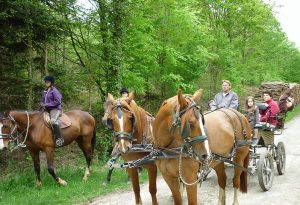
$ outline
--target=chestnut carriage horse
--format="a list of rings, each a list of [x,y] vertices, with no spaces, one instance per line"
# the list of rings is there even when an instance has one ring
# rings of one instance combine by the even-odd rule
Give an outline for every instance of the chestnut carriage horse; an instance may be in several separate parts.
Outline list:
[[[108,94],[106,102],[106,106],[108,114],[107,117],[108,124],[110,124],[112,128],[113,132],[113,139],[117,148],[117,152],[121,153],[122,159],[126,162],[140,159],[149,154],[149,152],[132,152],[131,148],[138,144],[153,144],[152,131],[152,117],[149,116],[149,113],[137,105],[133,99],[134,95],[132,91],[127,98],[122,98],[115,100],[111,94]],[[158,204],[157,201],[156,194],[157,190],[156,188],[157,168],[154,163],[148,164],[141,166],[147,170],[149,179],[149,191],[151,195],[152,199],[152,204],[154,205]],[[126,170],[130,176],[135,196],[135,204],[142,204],[140,192],[138,173],[137,167],[132,168],[127,168]]]
[[[229,156],[234,149],[233,161],[238,165],[234,169],[233,187],[234,187],[234,205],[238,204],[237,197],[237,190],[239,187],[242,192],[247,192],[247,172],[241,170],[248,167],[249,159],[249,146],[235,146],[237,141],[242,140],[251,140],[250,126],[246,118],[239,112],[228,109],[222,109],[211,113],[204,116],[196,103],[200,98],[202,94],[202,90],[198,90],[192,95],[185,95],[179,90],[178,95],[164,101],[159,110],[153,123],[153,128],[154,146],[158,149],[165,151],[172,151],[177,152],[183,147],[187,147],[180,151],[182,157],[172,158],[157,158],[155,162],[172,193],[175,205],[182,205],[182,197],[180,191],[181,181],[186,185],[188,205],[197,204],[197,183],[200,179],[197,175],[202,166],[206,165],[214,168],[217,174],[219,187],[219,204],[225,205],[225,196],[226,176],[224,162],[220,159],[216,161],[214,156]]]
[[[53,154],[55,147],[55,143],[52,132],[48,124],[44,121],[43,112],[11,111],[4,113],[4,117],[2,120],[3,125],[2,128],[2,134],[7,134],[11,140],[18,140],[18,146],[22,146],[26,145],[33,160],[34,168],[36,175],[36,185],[41,186],[40,169],[40,160],[39,155],[40,151],[45,152],[46,156],[48,172],[49,172],[59,185],[67,186],[67,182],[56,175],[53,165]],[[71,126],[62,129],[62,135],[64,138],[64,142],[63,146],[66,146],[75,140],[83,152],[86,159],[87,165],[84,175],[83,180],[86,180],[90,174],[90,168],[93,151],[96,142],[95,121],[93,117],[89,113],[79,110],[76,110],[63,113],[71,119]]]

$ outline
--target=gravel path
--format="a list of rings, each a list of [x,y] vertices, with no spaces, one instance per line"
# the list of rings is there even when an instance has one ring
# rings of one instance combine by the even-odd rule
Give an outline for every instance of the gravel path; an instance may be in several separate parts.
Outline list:
[[[279,176],[275,167],[275,175],[272,188],[268,192],[263,192],[259,185],[256,172],[254,175],[249,176],[248,193],[239,195],[239,201],[240,205],[251,205],[255,204],[266,205],[272,205],[276,204],[285,205],[294,205],[300,203],[300,177],[299,173],[300,161],[300,116],[299,116],[286,125],[286,129],[282,135],[275,137],[275,142],[283,141],[285,145],[287,154],[286,174]],[[217,204],[218,200],[218,186],[215,172],[212,171],[205,182],[203,182],[202,186],[199,190],[199,195],[198,204],[207,205]],[[94,199],[90,205],[130,205],[134,204],[134,193],[130,189],[118,192],[114,192],[99,198]],[[169,205],[173,204],[171,193],[167,185],[161,177],[158,177],[157,184],[158,190],[157,195],[159,204],[165,205]],[[227,167],[226,172],[228,177],[227,181],[226,204],[232,204],[233,200],[233,195],[232,180],[233,172],[232,167]],[[151,197],[148,191],[148,184],[141,185],[141,192],[142,200],[144,205],[151,205]],[[184,192],[184,202],[187,204],[186,192]]]

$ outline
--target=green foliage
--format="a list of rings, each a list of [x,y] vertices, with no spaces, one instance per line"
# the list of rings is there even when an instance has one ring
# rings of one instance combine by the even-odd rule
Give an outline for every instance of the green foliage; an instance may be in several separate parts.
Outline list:
[[[293,110],[293,111],[287,113],[286,120],[288,122],[295,118],[295,117],[299,115],[300,111],[300,105],[296,106]]]

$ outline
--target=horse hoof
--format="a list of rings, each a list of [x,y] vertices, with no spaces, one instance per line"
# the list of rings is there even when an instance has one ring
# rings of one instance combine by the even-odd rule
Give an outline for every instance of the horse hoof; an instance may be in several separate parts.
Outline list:
[[[85,176],[85,178],[84,176],[82,180],[85,182],[87,182],[88,178],[88,177]]]
[[[107,182],[103,182],[102,184],[103,186],[107,186],[108,183]]]
[[[67,182],[59,178],[58,179],[57,183],[62,186],[67,186]]]
[[[37,181],[36,184],[37,189],[38,188],[42,186],[42,182],[41,181]]]

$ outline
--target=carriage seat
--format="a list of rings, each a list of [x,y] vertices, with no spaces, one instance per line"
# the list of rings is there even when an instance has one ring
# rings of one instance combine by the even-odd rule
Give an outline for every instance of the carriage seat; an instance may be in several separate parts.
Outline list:
[[[263,122],[261,122],[257,124],[255,124],[254,128],[257,129],[261,129],[266,131],[270,131],[279,130],[284,128],[284,124],[286,115],[285,113],[280,113],[275,116],[275,117],[278,122],[278,124],[276,126],[269,123]]]

